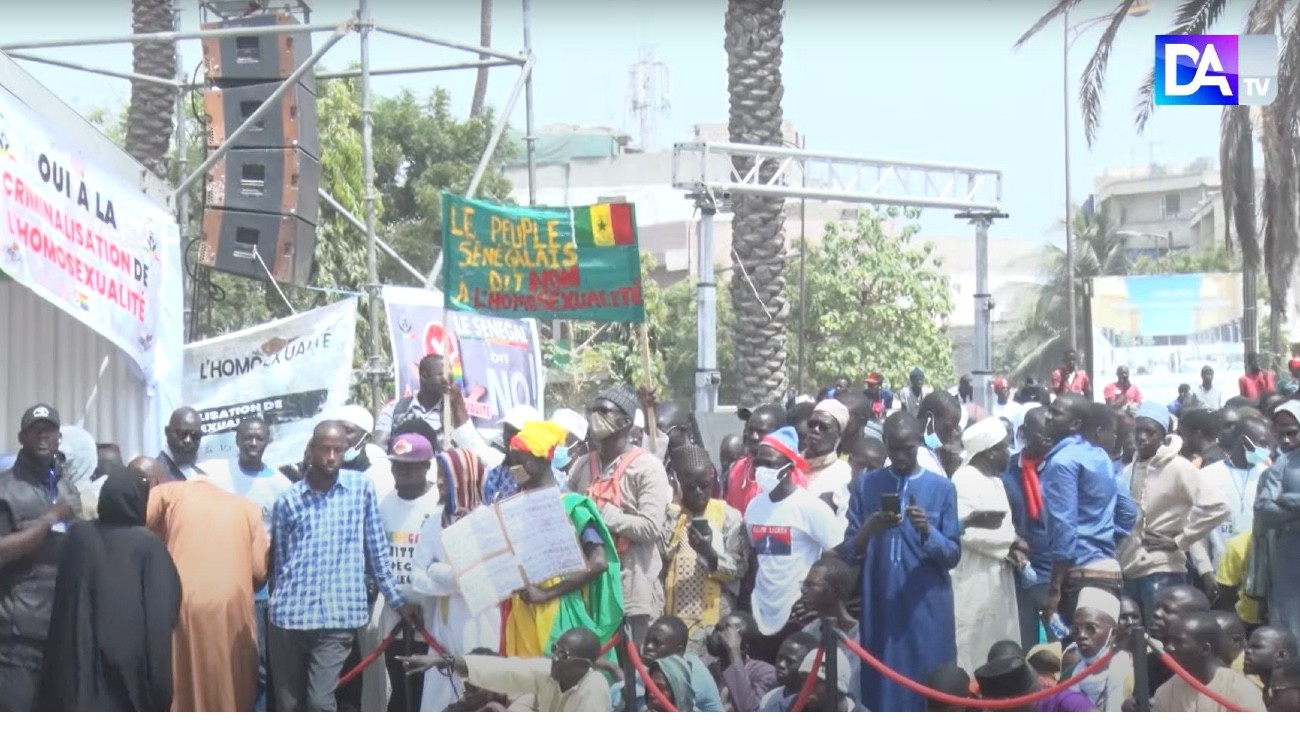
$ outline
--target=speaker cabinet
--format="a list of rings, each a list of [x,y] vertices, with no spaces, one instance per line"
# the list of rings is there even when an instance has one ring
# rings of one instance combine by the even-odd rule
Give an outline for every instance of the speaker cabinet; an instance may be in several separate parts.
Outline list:
[[[210,171],[206,187],[206,206],[296,216],[315,226],[319,221],[319,189],[321,177],[321,163],[297,148],[259,150],[231,149]]]
[[[294,18],[285,13],[255,15],[202,25],[203,29],[284,27],[284,33],[210,37],[202,39],[202,51],[208,79],[223,86],[230,86],[285,79],[312,55],[312,41],[310,32],[293,30],[298,24]],[[311,94],[316,92],[314,71],[310,71],[300,79]]]
[[[302,219],[292,216],[209,208],[205,211],[197,262],[223,272],[264,281],[273,279],[279,282],[300,286],[306,285],[310,278],[316,240],[315,228]]]
[[[237,140],[237,148],[257,149],[298,147],[316,159],[320,159],[316,99],[302,84],[296,84],[278,100],[273,108],[259,120],[257,124]],[[209,148],[217,148],[268,99],[278,87],[278,82],[207,90],[203,96]]]

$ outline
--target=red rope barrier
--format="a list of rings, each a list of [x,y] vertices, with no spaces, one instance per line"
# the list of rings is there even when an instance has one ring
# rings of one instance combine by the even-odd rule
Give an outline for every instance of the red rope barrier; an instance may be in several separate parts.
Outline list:
[[[983,710],[1004,710],[1024,706],[1052,696],[1078,684],[1085,678],[1106,668],[1117,651],[1113,648],[1100,658],[1085,671],[1051,688],[1047,688],[1019,697],[1003,699],[983,699],[963,698],[938,691],[903,675],[894,670],[872,655],[841,631],[840,636],[846,647],[883,676],[924,697],[952,705]]]
[[[652,694],[659,704],[669,712],[679,712],[678,708],[674,705],[652,680],[647,669],[643,663],[635,642],[627,642],[625,646],[632,662],[648,693]],[[629,692],[629,685],[625,679],[624,692]],[[630,685],[635,686],[634,682]]]
[[[602,657],[619,645],[623,639],[623,635],[616,633],[600,649],[597,655],[598,658]]]
[[[1199,693],[1214,701],[1231,712],[1248,712],[1247,710],[1228,700],[1205,685],[1188,671],[1180,665],[1167,653],[1158,649],[1157,653],[1161,662],[1170,670]]]
[[[337,686],[341,687],[349,683],[361,675],[367,667],[383,656],[386,650],[396,639],[396,634],[390,634],[376,649],[360,661],[356,666],[339,678]]]
[[[789,710],[789,712],[802,712],[816,684],[818,673],[821,668],[824,656],[824,648],[818,647],[808,676],[804,683],[796,700]],[[828,680],[828,682],[837,682],[837,680]]]

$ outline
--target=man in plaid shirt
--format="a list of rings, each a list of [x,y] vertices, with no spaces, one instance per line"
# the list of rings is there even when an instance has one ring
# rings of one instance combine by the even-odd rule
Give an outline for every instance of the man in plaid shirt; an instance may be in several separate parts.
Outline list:
[[[374,485],[362,472],[341,469],[348,443],[346,429],[336,421],[324,421],[315,428],[311,442],[309,465],[304,477],[278,498],[274,508],[272,537],[274,570],[271,582],[268,641],[272,684],[278,711],[334,711],[337,680],[350,651],[356,630],[366,625],[370,612],[364,576],[369,571],[390,605],[403,619],[419,625],[421,621],[417,605],[409,604],[397,588],[390,566],[389,544],[382,525]]]

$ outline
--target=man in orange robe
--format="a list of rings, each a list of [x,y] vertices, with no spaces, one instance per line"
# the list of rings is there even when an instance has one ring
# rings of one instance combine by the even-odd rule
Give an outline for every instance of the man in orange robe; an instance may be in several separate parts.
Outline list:
[[[147,526],[165,543],[180,576],[182,587],[180,618],[173,637],[173,711],[253,711],[258,674],[258,649],[253,594],[266,580],[269,541],[259,508],[251,501],[200,479],[154,485],[149,494]],[[132,464],[149,475],[151,483],[162,478],[158,470],[146,469],[153,460],[142,459]]]

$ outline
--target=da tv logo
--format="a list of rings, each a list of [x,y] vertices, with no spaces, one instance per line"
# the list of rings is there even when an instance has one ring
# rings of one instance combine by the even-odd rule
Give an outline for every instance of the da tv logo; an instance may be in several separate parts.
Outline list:
[[[1271,35],[1162,35],[1155,38],[1154,92],[1156,105],[1262,106],[1271,103],[1277,95],[1278,55],[1276,36]]]

